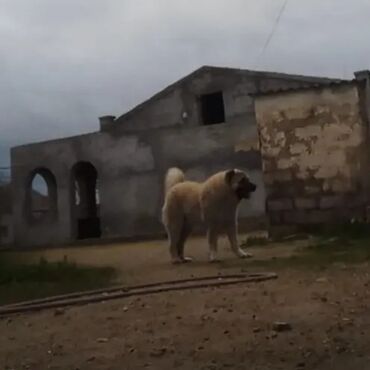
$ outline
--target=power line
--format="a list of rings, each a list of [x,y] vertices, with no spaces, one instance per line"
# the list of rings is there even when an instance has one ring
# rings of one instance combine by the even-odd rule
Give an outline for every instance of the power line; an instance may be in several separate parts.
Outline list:
[[[287,6],[288,0],[284,0],[281,7],[276,19],[270,32],[266,40],[260,53],[257,58],[256,67],[258,66],[258,63],[267,49],[270,43],[277,28],[283,14]]]

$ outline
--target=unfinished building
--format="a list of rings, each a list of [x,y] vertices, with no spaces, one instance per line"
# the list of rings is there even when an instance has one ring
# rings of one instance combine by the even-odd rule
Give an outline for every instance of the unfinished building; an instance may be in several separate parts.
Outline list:
[[[180,166],[190,179],[201,180],[221,169],[238,167],[247,171],[258,186],[258,191],[249,202],[244,202],[240,209],[240,227],[243,228],[265,218],[265,192],[257,127],[255,115],[253,94],[274,89],[294,88],[336,82],[331,79],[206,66],[201,68],[166,88],[151,98],[120,117],[106,116],[100,118],[100,131],[89,134],[15,147],[11,151],[13,202],[14,241],[16,246],[32,246],[69,244],[81,239],[100,238],[104,239],[163,235],[160,212],[163,200],[162,187],[164,173],[170,166]],[[32,196],[32,184],[36,176],[43,177],[47,187],[47,199],[40,210]]]

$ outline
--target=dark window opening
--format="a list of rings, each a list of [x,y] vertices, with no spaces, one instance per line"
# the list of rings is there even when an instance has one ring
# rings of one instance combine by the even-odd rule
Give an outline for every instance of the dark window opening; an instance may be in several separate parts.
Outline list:
[[[101,234],[99,211],[99,204],[98,179],[96,168],[91,163],[85,162],[80,162],[73,167],[73,213],[75,222],[76,238],[79,239],[100,238]]]
[[[223,96],[222,92],[215,92],[217,93],[207,94],[201,96],[201,104],[202,120],[204,125],[208,125],[221,123],[225,123],[225,116]]]

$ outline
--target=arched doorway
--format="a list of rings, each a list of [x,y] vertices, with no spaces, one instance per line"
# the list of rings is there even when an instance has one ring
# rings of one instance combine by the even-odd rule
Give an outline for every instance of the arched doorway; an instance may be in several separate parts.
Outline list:
[[[49,221],[54,219],[57,215],[57,185],[55,177],[49,169],[45,168],[39,168],[32,171],[27,180],[26,187],[26,211],[29,221],[34,222]]]
[[[96,168],[89,162],[78,162],[72,169],[72,219],[74,222],[73,232],[76,239],[100,238],[101,234],[99,211],[98,174]]]

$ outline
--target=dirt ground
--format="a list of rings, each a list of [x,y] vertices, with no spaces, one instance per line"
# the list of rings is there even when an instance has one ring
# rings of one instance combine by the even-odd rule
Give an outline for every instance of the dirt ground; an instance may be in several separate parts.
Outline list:
[[[125,299],[67,309],[57,316],[55,310],[23,315],[0,321],[0,369],[66,370],[171,369],[321,369],[370,369],[370,286],[369,264],[356,265],[337,264],[323,270],[310,270],[294,267],[277,269],[278,279],[259,283],[163,294]],[[70,260],[96,265],[111,265],[119,270],[118,282],[129,285],[184,277],[259,270],[250,260],[237,260],[226,247],[226,243],[221,243],[220,254],[224,261],[219,264],[208,264],[205,241],[201,239],[192,239],[188,249],[190,254],[196,258],[195,263],[172,267],[168,262],[166,243],[161,241],[155,242],[30,252],[27,256],[37,259],[42,255],[50,260],[57,260],[67,256]],[[261,260],[290,255],[303,244],[252,247],[256,259]],[[292,326],[290,331],[279,332],[272,330],[275,321],[286,321]]]

